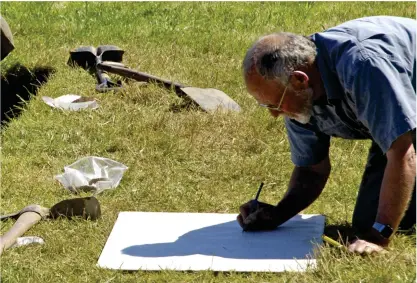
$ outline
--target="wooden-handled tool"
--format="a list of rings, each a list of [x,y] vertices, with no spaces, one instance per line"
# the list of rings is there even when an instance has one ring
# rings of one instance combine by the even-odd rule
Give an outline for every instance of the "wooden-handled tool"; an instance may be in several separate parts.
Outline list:
[[[161,85],[169,89],[173,89],[178,96],[183,97],[185,96],[189,98],[202,109],[207,112],[219,110],[226,110],[239,112],[241,108],[236,102],[223,92],[219,90],[211,88],[201,88],[186,86],[179,83],[160,78],[149,74],[129,69],[122,64],[108,61],[104,61],[97,64],[97,68],[111,73],[143,82],[153,82]]]
[[[55,219],[61,217],[70,219],[73,217],[81,217],[85,219],[96,220],[101,216],[101,211],[99,201],[94,197],[88,197],[84,198],[78,198],[61,201],[50,208],[46,208],[35,204],[30,205],[15,213],[2,216],[0,216],[0,220],[17,219],[15,223],[4,235],[0,236],[0,256],[3,252],[3,251],[9,248],[16,242],[17,238],[21,236],[42,219],[46,219],[48,218]]]

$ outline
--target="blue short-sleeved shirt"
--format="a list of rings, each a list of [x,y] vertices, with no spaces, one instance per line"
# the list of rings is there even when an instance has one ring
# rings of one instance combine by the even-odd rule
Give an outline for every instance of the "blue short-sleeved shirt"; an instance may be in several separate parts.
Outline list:
[[[323,81],[326,93],[326,97],[314,102],[313,115],[308,124],[302,124],[285,117],[285,123],[290,143],[292,162],[298,166],[307,166],[316,164],[327,156],[331,137],[338,137],[348,139],[371,139],[378,144],[384,153],[388,151],[392,143],[401,135],[416,128],[416,20],[397,17],[379,16],[356,19],[311,36],[317,48],[316,62]]]

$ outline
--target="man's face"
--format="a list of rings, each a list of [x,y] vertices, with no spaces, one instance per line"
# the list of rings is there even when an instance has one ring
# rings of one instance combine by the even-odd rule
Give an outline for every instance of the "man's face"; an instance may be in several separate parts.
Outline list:
[[[258,75],[250,75],[246,80],[247,89],[252,94],[259,104],[267,104],[276,107],[280,106],[280,110],[269,110],[272,116],[276,117],[280,115],[283,115],[295,120],[303,124],[308,123],[312,114],[313,94],[313,90],[310,88],[299,90],[294,90],[291,84],[283,85],[279,82],[271,80],[266,80]],[[281,103],[281,100],[285,90],[285,95]]]

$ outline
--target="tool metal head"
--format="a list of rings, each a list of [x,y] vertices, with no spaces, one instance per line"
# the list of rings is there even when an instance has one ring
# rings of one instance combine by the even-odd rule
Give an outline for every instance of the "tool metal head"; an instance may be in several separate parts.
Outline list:
[[[116,46],[112,45],[99,45],[97,49],[97,56],[100,56],[100,61],[122,62],[124,51],[120,48]]]
[[[184,87],[180,89],[204,110],[208,112],[217,111],[233,111],[240,112],[241,110],[240,106],[232,99],[223,92],[219,90],[211,88],[206,88],[206,89],[194,87]]]
[[[70,51],[70,57],[68,61],[68,65],[76,65],[81,67],[85,69],[87,69],[95,67],[97,58],[97,50],[92,46],[82,46],[84,47],[79,47],[74,49]]]
[[[0,54],[1,52],[0,60],[3,60],[15,47],[14,48],[13,36],[9,26],[4,18],[0,16],[0,24],[1,38],[0,43],[1,47]]]
[[[0,216],[0,219],[1,221],[9,219],[18,219],[20,216],[21,215],[27,212],[33,212],[38,213],[44,220],[48,215],[49,217],[49,209],[36,204],[32,204],[25,207],[19,211],[14,213]]]
[[[77,198],[64,200],[58,203],[51,207],[50,212],[50,218],[55,219],[61,217],[71,219],[74,217],[81,217],[85,219],[96,220],[101,217],[101,211],[100,204],[95,197],[87,197],[83,198]]]

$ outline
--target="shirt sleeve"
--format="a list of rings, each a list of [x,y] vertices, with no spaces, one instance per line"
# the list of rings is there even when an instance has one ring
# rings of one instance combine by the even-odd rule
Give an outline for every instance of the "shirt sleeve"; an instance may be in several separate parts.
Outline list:
[[[291,161],[297,166],[309,166],[317,164],[327,156],[329,152],[330,140],[330,136],[324,134],[320,132],[313,126],[309,124],[302,124],[285,116],[285,124],[286,128],[291,151]]]
[[[352,85],[347,87],[353,93],[353,97],[356,101],[357,114],[360,121],[368,128],[373,139],[380,147],[385,154],[396,139],[403,134],[416,128],[416,92],[412,84],[411,79],[413,70],[406,70],[398,61],[391,61],[386,58],[378,57],[371,57],[359,62],[351,80]]]

